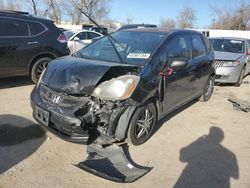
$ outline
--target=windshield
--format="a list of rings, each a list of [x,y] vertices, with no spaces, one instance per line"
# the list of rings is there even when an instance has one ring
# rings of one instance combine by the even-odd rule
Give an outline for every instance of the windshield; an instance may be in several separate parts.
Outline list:
[[[114,62],[121,62],[119,59],[119,55],[123,63],[139,65],[143,65],[147,63],[150,57],[161,43],[166,37],[166,32],[165,34],[161,33],[145,32],[122,31],[118,32],[112,34],[112,38],[104,37],[89,45],[77,52],[76,56],[86,58],[105,61]],[[112,40],[112,43],[109,41]]]
[[[71,31],[65,31],[64,33],[68,41],[75,33],[76,32]]]
[[[210,39],[210,41],[212,45],[214,50],[217,51],[229,52],[238,53],[244,53],[244,47],[245,42],[243,40],[227,39]]]

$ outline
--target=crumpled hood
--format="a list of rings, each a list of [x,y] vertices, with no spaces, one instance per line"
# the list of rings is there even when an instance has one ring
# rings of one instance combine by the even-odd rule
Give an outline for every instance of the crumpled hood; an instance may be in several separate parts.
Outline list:
[[[234,61],[239,59],[240,58],[245,54],[241,53],[236,53],[228,52],[214,51],[215,59],[218,60],[230,60]]]
[[[125,64],[116,63],[112,63],[101,61],[90,60],[68,56],[56,59],[49,63],[48,67],[42,78],[42,83],[49,87],[51,89],[56,91],[74,95],[83,94],[88,95],[92,93],[96,85],[103,76],[112,68],[116,68],[117,72],[121,71],[120,72],[124,74],[123,69],[128,70],[130,67],[132,71],[136,66]]]

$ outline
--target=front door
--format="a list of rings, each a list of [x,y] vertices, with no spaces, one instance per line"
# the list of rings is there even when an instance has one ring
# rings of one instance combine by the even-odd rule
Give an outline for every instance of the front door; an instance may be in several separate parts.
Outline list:
[[[167,64],[165,72],[167,72],[163,79],[165,83],[164,100],[164,104],[163,108],[165,113],[170,111],[182,104],[191,98],[193,91],[194,86],[193,65],[191,58],[191,47],[190,36],[187,34],[181,34],[175,36],[167,42],[165,50],[166,50],[166,60]],[[179,59],[184,59],[189,62],[185,68],[171,71],[169,68],[170,63]]]

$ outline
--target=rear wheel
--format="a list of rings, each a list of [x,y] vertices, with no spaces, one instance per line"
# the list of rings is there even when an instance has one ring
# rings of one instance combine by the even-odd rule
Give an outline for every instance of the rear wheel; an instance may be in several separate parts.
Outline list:
[[[215,78],[214,76],[210,76],[207,82],[202,95],[199,99],[200,101],[205,102],[209,100],[213,92],[214,88],[214,84]]]
[[[129,126],[127,138],[129,143],[133,144],[134,145],[140,145],[144,143],[150,138],[152,134],[156,123],[157,117],[156,109],[155,105],[151,102],[149,103],[148,103],[144,106],[138,108],[133,115]]]
[[[53,59],[49,57],[44,57],[42,58],[41,58],[36,61],[35,62],[33,65],[32,69],[31,70],[31,78],[34,83],[37,83],[42,73],[47,67],[48,63]]]
[[[239,76],[239,78],[237,82],[235,84],[236,87],[239,87],[242,83],[244,76],[245,72],[245,68],[244,66]]]

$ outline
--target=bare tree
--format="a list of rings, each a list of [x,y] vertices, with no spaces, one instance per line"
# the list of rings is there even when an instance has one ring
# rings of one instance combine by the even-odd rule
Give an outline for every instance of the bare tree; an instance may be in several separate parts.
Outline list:
[[[22,3],[21,5],[20,1],[14,0],[0,0],[0,7],[1,9],[10,10],[21,11],[23,8]]]
[[[36,15],[38,14],[37,11],[37,5],[35,1],[36,0],[31,0],[33,11],[35,16]]]
[[[193,28],[196,20],[196,17],[195,12],[196,12],[193,8],[187,7],[185,7],[177,16],[177,22],[179,27],[182,28]]]
[[[243,30],[250,29],[250,4],[241,3],[233,9],[232,8],[229,10],[225,9],[221,9],[212,7],[212,11],[216,18],[216,20],[211,26],[212,29],[224,29],[239,30]]]
[[[166,19],[161,19],[160,22],[160,27],[165,28],[176,28],[176,21],[174,19],[168,18]]]
[[[132,16],[128,16],[130,17],[127,17],[126,22],[128,24],[132,24],[134,19]]]
[[[82,20],[82,15],[81,11],[83,11],[87,13],[92,19],[99,21],[103,20],[109,13],[110,11],[110,6],[109,4],[110,0],[71,0],[72,5],[75,7],[76,16],[75,17],[75,24],[80,24],[80,23]],[[90,23],[91,23],[90,19],[89,22]]]
[[[45,8],[45,10],[43,12],[43,17],[47,17],[55,21],[56,24],[59,24],[61,21],[61,1],[59,0],[44,0]]]

